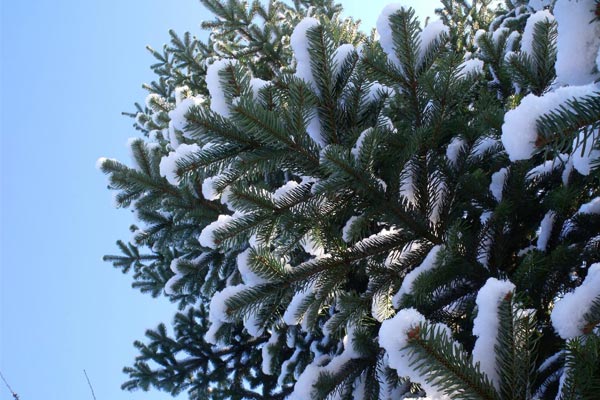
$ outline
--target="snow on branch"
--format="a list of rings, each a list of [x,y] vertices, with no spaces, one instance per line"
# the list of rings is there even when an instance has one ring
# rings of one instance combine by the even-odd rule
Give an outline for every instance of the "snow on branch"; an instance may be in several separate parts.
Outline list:
[[[479,291],[476,299],[477,309],[477,315],[473,323],[473,333],[477,338],[472,354],[474,363],[479,362],[481,371],[487,375],[498,389],[500,378],[496,368],[496,353],[495,349],[500,322],[498,314],[498,309],[501,302],[511,293],[515,290],[515,286],[511,282],[494,278],[490,278]]]
[[[569,339],[583,334],[585,330],[587,322],[585,316],[589,311],[593,303],[600,295],[600,263],[595,263],[589,267],[587,275],[583,283],[572,292],[565,294],[561,300],[557,301],[551,315],[552,324],[557,333],[564,339]]]

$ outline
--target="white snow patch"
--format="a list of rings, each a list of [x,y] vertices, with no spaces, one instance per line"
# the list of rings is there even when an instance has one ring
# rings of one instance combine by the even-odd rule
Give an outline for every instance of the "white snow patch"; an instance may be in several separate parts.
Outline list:
[[[296,325],[302,322],[303,316],[299,314],[299,309],[306,298],[313,293],[313,287],[312,285],[296,293],[293,297],[284,314],[282,318],[285,323],[290,326]]]
[[[161,145],[159,143],[153,142],[146,142],[145,144],[149,151],[153,152],[161,149]]]
[[[99,170],[101,170],[102,169],[105,162],[110,161],[115,162],[119,162],[115,159],[110,159],[105,157],[102,157],[98,158],[95,164],[95,167]]]
[[[389,367],[396,370],[399,376],[404,377],[408,377],[414,382],[421,384],[429,397],[434,400],[445,400],[450,398],[438,391],[429,383],[425,380],[430,376],[424,376],[414,369],[414,365],[409,357],[410,352],[405,348],[409,341],[408,335],[412,333],[419,333],[412,331],[422,323],[426,322],[425,317],[413,308],[400,310],[394,317],[383,322],[379,331],[379,341],[380,347],[384,348],[388,356]],[[451,338],[450,330],[445,326],[441,324],[435,324],[439,327]]]
[[[162,157],[159,166],[160,175],[166,177],[167,181],[173,185],[177,186],[179,183],[179,179],[177,175],[177,161],[182,160],[196,152],[200,151],[200,147],[196,143],[192,144],[181,144],[176,150],[171,152],[166,156]]]
[[[509,29],[505,27],[502,27],[495,30],[492,35],[492,40],[497,44],[500,38],[501,37],[505,35],[509,34]]]
[[[309,254],[318,258],[325,256],[325,250],[322,244],[316,242],[311,235],[306,235],[300,242],[305,252]]]
[[[404,197],[411,205],[416,203],[414,187],[414,181],[413,174],[411,168],[410,163],[406,163],[405,170],[403,174],[400,186],[399,191],[400,196]]]
[[[156,129],[151,131],[148,134],[149,139],[154,142],[158,142],[160,139],[161,134],[163,137],[168,135],[168,131],[166,134],[165,132],[169,129],[165,129],[159,130]]]
[[[541,251],[545,251],[549,240],[556,217],[556,213],[552,211],[548,211],[541,222],[540,227],[538,231],[537,249]]]
[[[487,151],[498,143],[497,140],[491,137],[485,137],[478,139],[471,152],[473,157],[479,157],[481,156]]]
[[[313,115],[308,122],[306,129],[307,133],[311,139],[317,143],[321,147],[325,147],[326,143],[321,133],[321,123],[318,114],[317,109],[313,110]]]
[[[480,362],[481,371],[488,376],[496,388],[499,388],[500,380],[499,376],[496,370],[496,353],[495,348],[499,326],[498,308],[504,298],[515,290],[515,286],[511,282],[504,280],[502,281],[495,278],[489,278],[485,284],[479,291],[476,299],[476,303],[478,308],[477,315],[473,322],[473,333],[477,338],[472,354],[474,363]]]
[[[421,31],[419,38],[420,42],[420,46],[418,59],[420,63],[425,55],[427,49],[440,35],[449,33],[449,29],[448,26],[444,25],[443,21],[439,19],[428,23],[426,27]]]
[[[221,195],[221,204],[226,205],[229,210],[235,213],[235,209],[230,198],[232,193],[230,188],[228,185],[223,191]]]
[[[400,66],[400,62],[395,52],[395,46],[393,40],[392,31],[389,18],[394,14],[399,11],[405,10],[407,7],[398,3],[390,4],[384,7],[379,16],[376,23],[376,30],[380,37],[379,41],[382,48],[385,52],[391,62],[397,66]]]
[[[357,140],[354,146],[351,150],[351,152],[354,156],[354,157],[358,159],[360,151],[362,147],[363,142],[367,135],[369,135],[373,130],[373,128],[368,128],[363,131],[362,131]]]
[[[563,87],[553,92],[546,93],[540,97],[530,94],[523,98],[520,104],[515,109],[508,111],[505,115],[501,139],[511,161],[528,159],[533,155],[536,150],[537,128],[536,124],[539,117],[565,104],[566,101],[591,94],[597,91],[597,86],[593,84],[583,86]]]
[[[553,355],[549,357],[542,363],[538,369],[538,372],[542,372],[546,370],[547,370],[548,367],[554,363],[564,355],[564,350],[560,350]]]
[[[489,189],[496,200],[496,201],[500,202],[502,200],[503,192],[504,185],[507,177],[508,172],[508,168],[503,168],[491,175],[491,183]]]
[[[146,96],[145,100],[145,104],[147,108],[153,110],[153,111],[157,111],[156,104],[161,103],[162,99],[160,95],[156,93],[151,93]]]
[[[554,17],[549,10],[541,10],[531,15],[528,19],[524,31],[521,42],[521,50],[529,54],[529,55],[533,55],[533,46],[534,28],[537,23],[542,22],[554,22]]]
[[[175,99],[175,103],[177,107],[187,96],[187,92],[188,94],[190,90],[188,86],[183,86],[179,87],[176,87],[174,91]]]
[[[345,242],[348,243],[351,241],[350,235],[350,231],[353,224],[359,217],[357,216],[351,216],[347,221],[342,229],[342,237]]]
[[[256,234],[253,234],[249,239],[248,243],[252,248],[256,248],[263,247],[261,246],[265,243],[260,239],[258,238]]]
[[[208,200],[212,201],[217,199],[222,195],[216,191],[214,187],[214,184],[219,178],[218,174],[217,176],[209,177],[205,178],[202,184],[202,194],[205,199]]]
[[[569,181],[570,176],[574,169],[573,160],[572,158],[568,158],[564,169],[561,177],[563,185],[567,186]]]
[[[591,171],[593,162],[599,158],[600,158],[600,151],[594,148],[594,144],[598,137],[598,131],[588,132],[587,139],[583,131],[578,134],[578,138],[573,141],[573,149],[572,154],[573,166],[580,174],[588,176]]]
[[[596,58],[600,43],[600,25],[597,21],[590,23],[595,16],[594,12],[596,5],[594,0],[582,0],[576,1],[558,0],[554,7],[554,15],[558,24],[557,51],[556,69],[557,81],[562,84],[573,85],[583,85],[595,80],[598,75],[592,72],[596,64]]]
[[[254,99],[258,99],[259,97],[259,93],[262,88],[270,84],[270,82],[268,81],[263,80],[259,78],[251,78],[249,84],[252,90],[253,95]]]
[[[296,338],[293,331],[292,330],[288,330],[287,332],[286,339],[286,346],[291,349],[295,347],[296,343]]]
[[[183,132],[188,124],[188,121],[186,117],[192,107],[198,106],[204,103],[204,98],[200,96],[190,97],[181,100],[175,108],[168,113],[170,120],[170,126],[175,129]]]
[[[394,314],[393,307],[390,297],[391,293],[388,291],[378,291],[373,294],[371,304],[371,316],[379,322],[382,322],[390,317]]]
[[[447,194],[447,187],[445,182],[441,180],[437,182],[435,189],[435,197],[433,207],[431,213],[429,217],[430,221],[434,224],[436,224],[439,222],[440,212],[444,200]]]
[[[261,350],[262,354],[262,372],[267,375],[272,375],[273,373],[271,368],[272,364],[272,356],[269,350],[270,347],[276,346],[279,339],[280,335],[277,331],[273,330],[268,341],[263,346]]]
[[[167,137],[172,148],[175,150],[178,148],[181,143],[177,135],[177,131],[176,131],[172,122],[173,121],[170,121],[167,129],[166,130],[166,137]]]
[[[384,262],[384,267],[390,267],[394,264],[398,264],[405,260],[407,256],[414,252],[419,250],[422,245],[419,241],[411,241],[404,246],[401,251],[394,250],[389,253]],[[372,238],[375,236],[380,236],[392,234],[398,231],[394,228],[389,230],[385,229],[377,235],[371,235],[367,240]]]
[[[285,378],[288,373],[288,369],[290,364],[292,364],[296,363],[301,352],[302,351],[298,348],[297,347],[293,354],[289,359],[284,361],[281,365],[281,372],[278,378],[278,386],[283,387]],[[317,361],[313,361],[314,364]]]
[[[353,393],[352,391],[353,396],[353,400],[363,400],[367,398],[366,387],[366,378],[365,374],[363,374],[357,378],[358,379],[354,381],[353,386]]]
[[[336,49],[333,57],[334,61],[335,69],[334,73],[337,77],[341,71],[342,66],[343,68],[344,63],[350,54],[356,50],[352,44],[343,44]]]
[[[233,319],[228,314],[226,304],[227,299],[241,292],[247,286],[243,285],[237,285],[235,286],[230,286],[226,287],[221,291],[216,292],[211,299],[209,311],[209,317],[210,327],[205,335],[205,339],[208,343],[217,344],[218,341],[216,335],[218,329],[225,323],[233,322]]]
[[[373,84],[369,86],[367,97],[370,101],[374,101],[379,99],[381,97],[380,94],[386,94],[389,96],[393,96],[395,91],[391,88],[387,86],[381,84],[377,82],[374,82]]]
[[[414,281],[416,280],[419,275],[430,270],[434,267],[439,251],[443,248],[439,245],[435,245],[429,252],[421,264],[408,273],[403,279],[402,284],[399,290],[393,298],[393,303],[394,307],[399,308],[400,302],[404,295],[412,293]]]
[[[544,7],[549,6],[552,2],[552,0],[529,0],[528,5],[529,7],[535,11],[537,11],[543,9]]]
[[[557,301],[551,314],[551,318],[553,326],[557,333],[564,339],[569,339],[583,334],[586,323],[584,316],[589,311],[593,301],[600,295],[600,263],[595,263],[589,267],[587,276],[581,285],[572,292],[565,294],[561,300]]]
[[[175,275],[170,278],[166,283],[164,288],[165,294],[170,295],[174,295],[175,293],[174,287],[185,275],[179,268],[178,264],[179,262],[179,258],[171,260],[170,267],[171,270]]]
[[[230,114],[229,106],[227,103],[225,95],[221,83],[219,73],[230,65],[235,65],[238,61],[227,59],[221,59],[208,66],[206,76],[206,83],[211,99],[211,103],[210,107],[212,111],[224,117],[228,117]]]
[[[175,290],[174,288],[184,276],[184,275],[177,274],[173,276],[165,283],[164,290],[165,294],[169,296],[173,295],[175,294]]]
[[[235,217],[235,213],[234,216],[228,215],[219,215],[217,219],[208,225],[203,229],[198,237],[198,241],[202,246],[214,249],[218,247],[214,240],[214,232],[218,229],[224,226]]]
[[[474,41],[477,45],[477,43],[481,37],[485,35],[487,33],[484,29],[480,29],[476,31],[474,37]]]
[[[288,400],[304,400],[314,398],[313,393],[313,386],[316,382],[320,374],[325,373],[329,373],[334,374],[340,371],[343,366],[349,361],[360,357],[354,349],[352,344],[354,337],[353,331],[349,329],[348,334],[343,338],[344,349],[342,353],[332,358],[326,366],[319,365],[323,358],[318,358],[308,365],[299,377]],[[341,396],[337,393],[332,397],[327,398],[334,400],[341,400]]]
[[[249,264],[249,260],[251,249],[249,248],[244,251],[238,254],[237,259],[237,266],[241,276],[244,283],[250,286],[259,285],[269,281],[260,276],[253,271],[252,270]]]
[[[252,312],[250,314],[245,316],[243,323],[245,328],[249,335],[253,337],[259,337],[264,333],[264,329],[259,323],[258,317],[257,317],[256,313]]]
[[[515,30],[510,33],[506,41],[506,50],[508,50],[506,54],[505,53],[505,57],[509,57],[509,54],[513,54],[514,52],[513,50],[515,46],[515,43],[520,36],[521,36],[519,32]]]
[[[183,275],[184,273],[179,266],[180,260],[182,259],[178,258],[176,258],[171,261],[170,266],[171,271],[175,274],[178,274]]]
[[[446,151],[446,156],[448,160],[452,165],[456,165],[457,160],[459,154],[466,144],[465,140],[459,137],[455,137],[449,144]]]
[[[535,249],[536,249],[536,246],[532,245],[530,245],[525,248],[522,249],[517,252],[517,257],[522,257],[529,253]]]
[[[314,83],[314,78],[312,74],[308,40],[306,31],[320,24],[317,19],[310,17],[305,18],[296,25],[290,39],[290,43],[297,63],[296,70],[296,76],[299,78],[304,80],[309,83]],[[316,90],[316,85],[313,85]]]
[[[301,185],[296,182],[297,181],[291,180],[285,184],[277,189],[275,191],[272,196],[274,201],[278,201],[282,199],[287,193]]]
[[[464,61],[458,68],[459,70],[457,77],[462,78],[472,74],[479,74],[483,73],[484,62],[479,59],[475,58]]]
[[[483,240],[478,250],[477,260],[485,267],[488,267],[489,258],[489,254],[490,248],[492,244],[492,240],[487,234]],[[485,225],[491,217],[493,213],[490,211],[486,211],[481,214],[480,219],[481,225]]]
[[[548,160],[541,164],[533,168],[527,173],[526,178],[530,180],[534,179],[543,175],[551,173],[556,170],[560,168],[565,166],[565,162],[563,160],[568,160],[568,155],[564,154],[559,154],[555,159]]]
[[[309,184],[314,183],[318,181],[318,178],[317,178],[310,176],[302,176],[301,179],[301,184]]]
[[[589,202],[582,205],[580,207],[577,213],[588,214],[600,214],[600,197],[595,198]]]

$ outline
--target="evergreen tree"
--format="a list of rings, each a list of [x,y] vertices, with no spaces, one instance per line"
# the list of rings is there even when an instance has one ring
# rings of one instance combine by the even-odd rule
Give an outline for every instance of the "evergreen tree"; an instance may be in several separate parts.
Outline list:
[[[392,4],[383,10],[377,24],[378,38],[360,33],[356,21],[340,19],[341,7],[329,1],[257,2],[201,0],[217,19],[202,25],[212,31],[208,43],[173,33],[171,44],[155,54],[157,81],[147,86],[149,97],[133,116],[144,137],[130,141],[134,165],[100,159],[119,206],[133,209],[141,226],[132,226],[132,243],[118,242],[122,255],[105,257],[124,272],[133,272],[134,286],[155,296],[164,294],[180,305],[171,337],[163,324],[147,333],[148,343],[135,342],[140,353],[123,388],[148,390],[151,386],[175,394],[187,389],[190,398],[225,399],[393,399],[417,397],[469,399],[594,398],[600,387],[600,208],[596,144],[600,117],[596,57],[600,44],[600,23],[594,17],[596,1],[507,1],[495,10],[489,1],[443,1],[438,20],[421,26],[412,9]]]

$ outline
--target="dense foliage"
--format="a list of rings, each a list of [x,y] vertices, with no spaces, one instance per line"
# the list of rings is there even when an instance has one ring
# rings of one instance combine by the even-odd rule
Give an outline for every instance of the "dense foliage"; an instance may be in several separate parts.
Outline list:
[[[597,58],[600,41],[600,23],[594,17],[596,1],[508,1],[494,10],[490,1],[442,1],[437,20],[422,26],[411,9],[394,4],[383,9],[374,35],[361,34],[356,21],[340,18],[341,7],[329,1],[261,2],[201,0],[216,17],[202,26],[212,32],[207,43],[171,32],[172,42],[160,52],[153,50],[157,80],[147,86],[149,96],[133,115],[142,137],[130,141],[133,166],[105,158],[99,164],[116,193],[116,205],[133,209],[138,220],[129,243],[118,241],[122,254],[105,258],[134,278],[133,286],[154,296],[165,295],[180,305],[171,336],[164,324],[146,332],[147,341],[134,343],[140,352],[123,387],[130,390],[154,387],[175,395],[186,390],[192,399],[395,399],[427,396],[434,399],[592,399],[600,388],[600,175],[596,166],[600,105]]]

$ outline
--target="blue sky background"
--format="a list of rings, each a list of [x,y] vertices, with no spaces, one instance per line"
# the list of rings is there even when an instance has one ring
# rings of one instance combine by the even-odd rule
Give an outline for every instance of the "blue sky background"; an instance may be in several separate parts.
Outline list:
[[[133,110],[133,103],[146,97],[140,85],[153,79],[149,66],[153,60],[145,48],[146,43],[158,49],[168,40],[168,28],[202,35],[198,24],[209,16],[196,0],[113,0],[91,1],[69,0],[6,0],[0,4],[0,369],[22,400],[79,400],[92,398],[82,369],[87,370],[98,400],[144,399],[149,400],[170,399],[166,393],[122,392],[119,387],[126,377],[121,372],[122,367],[131,364],[136,354],[131,342],[143,338],[144,330],[170,320],[176,308],[164,299],[153,299],[130,288],[131,279],[100,260],[105,253],[116,253],[115,240],[129,238],[128,227],[133,221],[129,211],[113,209],[105,176],[95,169],[95,161],[102,156],[128,161],[127,138],[137,135],[130,120],[119,113]],[[363,20],[365,29],[370,30],[386,1],[342,1],[347,14]],[[420,16],[433,15],[435,0],[412,1]],[[2,384],[0,388],[0,400],[13,398]]]

